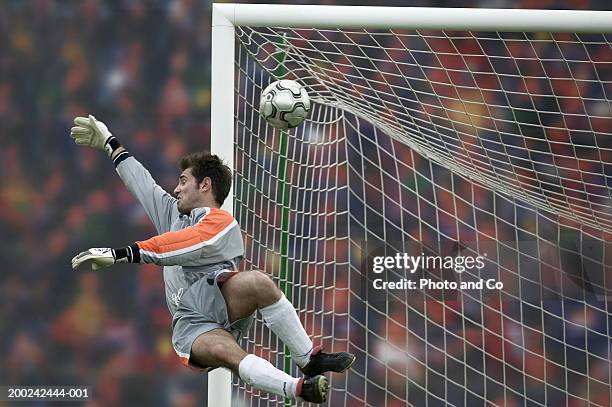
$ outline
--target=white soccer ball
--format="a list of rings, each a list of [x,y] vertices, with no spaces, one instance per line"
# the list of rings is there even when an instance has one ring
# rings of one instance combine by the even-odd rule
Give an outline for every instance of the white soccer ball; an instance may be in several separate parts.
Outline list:
[[[302,123],[307,117],[310,110],[310,100],[305,88],[296,81],[283,79],[272,83],[263,90],[260,101],[260,113],[269,124],[274,127],[283,130],[296,127]]]

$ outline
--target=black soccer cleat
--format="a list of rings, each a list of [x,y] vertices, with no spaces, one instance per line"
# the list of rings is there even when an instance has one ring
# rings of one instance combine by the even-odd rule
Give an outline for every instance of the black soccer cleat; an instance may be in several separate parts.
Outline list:
[[[301,378],[297,385],[296,392],[298,401],[302,401],[320,404],[326,402],[329,389],[329,383],[326,377],[321,375],[313,377],[305,377]]]
[[[323,353],[321,347],[315,348],[310,356],[310,360],[304,367],[300,368],[303,374],[308,377],[313,377],[329,371],[339,373],[346,371],[355,361],[355,355],[347,352],[329,353]]]

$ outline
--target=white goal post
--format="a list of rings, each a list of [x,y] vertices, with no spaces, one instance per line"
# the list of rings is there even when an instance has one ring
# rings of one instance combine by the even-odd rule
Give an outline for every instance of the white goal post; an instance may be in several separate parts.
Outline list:
[[[482,89],[476,84],[472,90],[482,95],[471,95],[475,100],[459,97],[461,108],[453,113],[458,119],[449,125],[436,120],[436,106],[430,106],[423,110],[432,117],[430,127],[405,125],[403,121],[420,120],[409,116],[411,112],[418,116],[411,103],[398,107],[407,115],[387,118],[385,112],[393,112],[403,100],[401,96],[393,95],[396,99],[381,102],[383,109],[375,106],[368,110],[351,109],[350,98],[362,88],[327,83],[317,88],[318,73],[308,77],[307,89],[316,104],[339,110],[347,108],[350,113],[372,125],[376,140],[380,130],[392,134],[390,143],[403,143],[421,156],[458,173],[494,191],[494,196],[507,193],[515,200],[526,203],[530,210],[537,214],[541,211],[569,219],[566,224],[578,229],[585,225],[587,234],[604,241],[612,232],[612,211],[605,208],[612,204],[612,199],[606,200],[605,191],[609,191],[612,174],[607,166],[612,153],[612,144],[601,145],[601,139],[594,135],[594,147],[599,153],[593,153],[589,159],[599,171],[577,169],[583,184],[573,188],[575,178],[560,176],[555,163],[541,170],[543,164],[533,165],[531,172],[521,173],[521,165],[512,161],[498,166],[497,148],[477,150],[463,133],[462,124],[490,132],[507,125],[491,111],[501,107],[487,105]],[[235,164],[237,77],[237,38],[236,27],[278,27],[290,29],[353,30],[359,33],[366,30],[376,30],[453,31],[507,33],[569,33],[602,34],[602,43],[610,41],[612,30],[612,11],[530,10],[398,7],[243,4],[214,3],[212,9],[211,110],[211,151],[224,159],[233,168]],[[231,407],[232,375],[225,369],[217,369],[209,374],[208,406]],[[603,96],[597,100],[588,100],[582,97],[579,90],[576,100],[582,100],[590,122],[612,118],[612,112],[605,110],[605,103],[610,104],[611,78],[597,78],[602,84]],[[455,138],[469,151],[455,161],[448,157],[454,150],[446,145],[444,133],[438,140],[432,134],[438,131],[442,133],[449,129],[460,135]],[[529,149],[538,141],[527,136],[518,158],[532,159],[532,155],[542,151]],[[313,69],[335,69],[333,61],[321,59],[312,64]],[[468,106],[474,103],[485,106],[491,116],[482,118],[480,113],[473,113]],[[532,191],[521,179],[536,176],[542,190]],[[556,172],[561,186],[547,187],[546,175]],[[545,128],[544,110],[540,111],[535,108],[535,124]],[[609,129],[603,132],[592,127],[583,134],[606,134],[611,137]],[[227,199],[223,209],[233,212],[233,199]],[[327,112],[313,119],[318,123],[327,122]],[[580,145],[570,141],[565,143],[576,151]],[[369,106],[370,100],[366,97],[356,103]],[[602,187],[598,181],[591,181],[591,176],[605,179]],[[296,57],[296,66],[301,66],[301,60],[307,52]],[[335,47],[334,54],[346,46],[353,46],[347,43]],[[581,77],[576,79],[589,85],[594,81]],[[258,110],[257,99],[253,97],[251,109]],[[596,114],[589,110],[591,103],[598,105]],[[530,40],[526,37],[520,40],[527,46],[532,46]],[[389,399],[403,400],[395,392]],[[383,82],[388,87],[395,94],[396,87]],[[552,146],[557,139],[545,137]],[[446,101],[444,97],[437,96],[431,100]],[[356,124],[355,131],[360,132],[363,124]],[[311,40],[296,34],[299,41]],[[259,68],[252,68],[255,75],[260,75]],[[518,121],[515,116],[517,109],[511,109],[514,120]],[[553,149],[547,154],[556,159]],[[603,260],[599,260],[603,268],[608,267]],[[570,76],[563,80],[573,80],[573,71]],[[443,34],[443,40],[449,41],[449,36]],[[531,98],[531,89],[524,93]],[[428,394],[442,400],[443,396]],[[576,161],[581,157],[574,151]],[[275,59],[273,50],[268,56]],[[245,34],[247,47],[250,40]],[[567,64],[576,63],[568,58]],[[513,177],[521,178],[516,184]],[[443,66],[443,71],[453,71]],[[321,168],[315,164],[311,169]],[[457,84],[456,89],[465,89]],[[612,55],[608,42],[608,52]],[[522,129],[517,133],[523,135]]]

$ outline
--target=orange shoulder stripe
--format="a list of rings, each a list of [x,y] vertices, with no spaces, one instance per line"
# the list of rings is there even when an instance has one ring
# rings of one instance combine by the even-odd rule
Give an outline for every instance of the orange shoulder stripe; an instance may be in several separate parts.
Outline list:
[[[202,243],[209,241],[219,234],[231,224],[235,220],[228,212],[211,207],[211,211],[197,224],[178,231],[164,233],[144,241],[140,241],[136,242],[140,249],[146,251],[159,254],[165,254],[179,251],[186,252],[191,247],[197,246],[202,247]]]

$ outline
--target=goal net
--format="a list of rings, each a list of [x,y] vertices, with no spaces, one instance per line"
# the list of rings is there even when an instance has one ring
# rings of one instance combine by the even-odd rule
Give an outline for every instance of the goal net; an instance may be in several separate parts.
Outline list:
[[[236,24],[234,70],[234,213],[244,231],[246,251],[245,269],[258,268],[270,273],[292,301],[308,333],[328,351],[350,351],[358,356],[355,365],[346,374],[331,374],[329,406],[610,405],[612,382],[611,354],[612,318],[608,303],[612,282],[612,55],[611,34],[590,27],[565,33],[538,28],[521,31],[462,27],[388,28],[293,28],[280,24]],[[307,122],[286,134],[269,127],[258,113],[260,93],[273,79],[294,79],[306,86],[314,105]],[[391,267],[379,276],[384,281],[427,280],[433,285],[423,288],[373,289],[372,254],[450,257],[482,256],[484,266],[450,270],[443,267]],[[300,375],[281,343],[259,319],[244,341],[247,351],[261,356],[294,375]],[[232,406],[282,406],[285,400],[254,390],[235,379]],[[472,283],[468,288],[432,288],[443,282]],[[477,282],[499,283],[497,287],[477,286]],[[343,13],[339,7],[329,7],[329,13]]]

